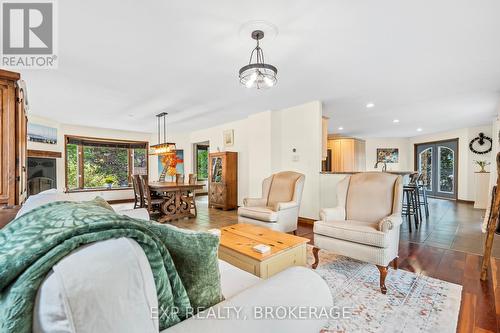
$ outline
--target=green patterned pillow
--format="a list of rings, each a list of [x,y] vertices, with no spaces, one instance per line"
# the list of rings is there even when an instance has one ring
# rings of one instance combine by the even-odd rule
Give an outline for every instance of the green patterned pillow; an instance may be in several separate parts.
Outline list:
[[[93,200],[85,201],[81,202],[83,203],[87,203],[93,205],[102,207],[114,212],[114,210],[110,204],[100,196],[96,196]]]
[[[223,299],[221,287],[218,257],[219,237],[210,233],[193,231],[179,228],[169,225],[158,224],[153,222],[151,226],[156,234],[160,236],[164,241],[171,255],[178,273],[183,283],[194,311],[197,312],[221,302]]]

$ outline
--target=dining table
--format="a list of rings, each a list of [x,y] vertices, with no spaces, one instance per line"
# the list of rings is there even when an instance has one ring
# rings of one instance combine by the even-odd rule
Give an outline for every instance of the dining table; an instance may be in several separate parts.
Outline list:
[[[203,188],[203,184],[176,183],[178,182],[153,181],[155,182],[149,182],[149,188],[151,193],[155,193],[160,196],[163,200],[160,206],[160,208],[162,215],[158,220],[158,222],[163,223],[187,217],[190,218],[195,218],[197,214],[195,195],[195,191]]]

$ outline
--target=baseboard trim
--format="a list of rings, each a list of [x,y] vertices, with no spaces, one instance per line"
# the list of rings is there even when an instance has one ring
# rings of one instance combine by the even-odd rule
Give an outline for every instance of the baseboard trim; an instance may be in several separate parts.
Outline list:
[[[110,204],[116,204],[129,203],[133,203],[134,201],[133,197],[132,199],[120,199],[112,200],[108,200],[106,201]]]
[[[313,225],[316,220],[310,218],[302,217],[298,217],[298,223]]]
[[[462,203],[468,204],[472,204],[473,206],[474,202],[475,201],[468,200],[458,199],[455,201]]]

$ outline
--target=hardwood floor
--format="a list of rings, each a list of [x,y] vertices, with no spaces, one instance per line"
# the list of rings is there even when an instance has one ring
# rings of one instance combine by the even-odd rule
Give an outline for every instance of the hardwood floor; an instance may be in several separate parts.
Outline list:
[[[462,300],[459,317],[457,332],[464,333],[488,333],[500,332],[500,259],[492,258],[488,281],[483,282],[479,279],[482,256],[471,252],[479,252],[482,247],[482,239],[478,225],[481,212],[473,209],[471,205],[437,200],[432,202],[431,215],[417,232],[414,228],[410,235],[408,228],[402,228],[399,252],[399,268],[446,281],[462,285]],[[205,230],[222,227],[237,223],[236,211],[223,211],[215,209],[208,209],[205,197],[199,197],[198,202],[198,217],[194,219],[187,219],[171,222],[175,226],[195,230]],[[297,231],[297,235],[309,238],[313,244],[312,224],[300,224]],[[452,248],[457,239],[466,239],[460,246]],[[496,239],[496,248],[500,248],[500,240]],[[436,244],[436,239],[442,239],[441,244]]]

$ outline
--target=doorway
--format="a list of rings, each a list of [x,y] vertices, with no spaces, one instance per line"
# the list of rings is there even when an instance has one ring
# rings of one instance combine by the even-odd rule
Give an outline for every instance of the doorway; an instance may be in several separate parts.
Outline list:
[[[197,178],[198,184],[203,184],[204,186],[202,190],[197,190],[195,194],[208,194],[208,161],[209,147],[209,143],[207,140],[206,142],[194,143],[193,146],[193,171],[197,174]]]
[[[457,195],[458,161],[458,139],[447,140],[415,144],[415,157],[415,169],[422,174],[422,179],[428,195],[441,198],[456,199]]]

